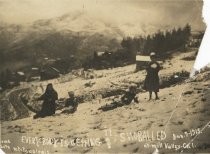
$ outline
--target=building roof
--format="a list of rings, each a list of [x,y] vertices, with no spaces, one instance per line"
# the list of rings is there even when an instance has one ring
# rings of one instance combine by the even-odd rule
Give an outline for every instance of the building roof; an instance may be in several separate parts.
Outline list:
[[[147,62],[151,61],[150,56],[136,55],[136,61],[143,61]]]
[[[26,74],[23,72],[19,72],[21,71],[17,72],[18,75],[23,76]]]

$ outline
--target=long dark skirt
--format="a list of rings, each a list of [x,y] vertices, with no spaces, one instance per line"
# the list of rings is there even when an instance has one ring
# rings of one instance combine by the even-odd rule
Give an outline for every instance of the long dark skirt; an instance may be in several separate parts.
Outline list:
[[[144,86],[145,90],[152,92],[159,92],[159,79],[158,75],[154,76],[147,75],[145,79]]]
[[[54,114],[55,114],[55,103],[51,102],[43,102],[42,109],[33,117],[36,118],[40,118],[38,117],[43,118],[47,116],[50,116]]]

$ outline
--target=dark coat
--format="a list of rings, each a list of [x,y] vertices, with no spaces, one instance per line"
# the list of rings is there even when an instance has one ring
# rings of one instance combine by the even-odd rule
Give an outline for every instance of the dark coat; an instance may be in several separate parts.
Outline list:
[[[50,91],[46,91],[40,98],[37,99],[39,100],[43,100],[42,108],[41,109],[35,116],[35,118],[41,117],[50,116],[54,114],[55,114],[56,106],[55,101],[58,100],[58,95],[56,91],[54,90]]]
[[[76,109],[78,106],[78,102],[75,97],[70,97],[72,98],[69,98],[66,100],[65,107],[67,107],[71,106]]]
[[[155,62],[150,62],[146,69],[147,73],[144,84],[145,91],[146,90],[148,91],[159,92],[159,78],[158,73],[160,69],[160,66],[158,62],[154,61]],[[156,68],[152,68],[152,64],[153,66],[155,63],[157,67]]]
[[[131,103],[133,99],[135,102],[139,102],[138,101],[136,97],[136,93],[134,92],[129,91],[127,92],[122,96],[121,100],[124,104],[128,104],[127,105]]]

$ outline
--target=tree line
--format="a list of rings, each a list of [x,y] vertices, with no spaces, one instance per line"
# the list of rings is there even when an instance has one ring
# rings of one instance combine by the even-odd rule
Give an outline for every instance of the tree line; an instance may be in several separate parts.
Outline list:
[[[113,67],[123,66],[128,64],[135,63],[135,58],[137,53],[141,54],[142,55],[149,55],[151,51],[152,52],[156,52],[158,56],[164,58],[168,55],[169,55],[173,52],[179,51],[185,49],[186,45],[188,42],[190,38],[191,34],[191,27],[188,23],[184,27],[180,27],[165,31],[160,31],[160,30],[154,34],[145,36],[131,37],[127,37],[122,39],[120,43],[122,48],[121,49],[117,49],[117,51],[113,52],[109,55],[107,50],[104,55],[100,56],[100,57],[95,54],[94,55],[92,59],[89,58],[84,64],[86,67],[90,68],[101,69]]]
[[[182,28],[180,26],[179,28],[165,31],[159,31],[156,33],[152,35],[144,36],[140,36],[132,38],[131,37],[123,38],[121,45],[123,49],[125,54],[131,59],[135,59],[136,53],[139,52],[143,55],[149,55],[150,52],[156,52],[158,56],[159,55],[163,55],[167,52],[185,47],[185,46],[188,42],[191,35],[191,26],[188,24]]]

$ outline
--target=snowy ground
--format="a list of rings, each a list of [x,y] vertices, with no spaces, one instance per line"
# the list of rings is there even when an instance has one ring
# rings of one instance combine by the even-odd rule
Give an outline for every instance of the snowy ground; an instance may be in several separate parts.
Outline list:
[[[210,119],[210,88],[209,84],[210,78],[202,77],[194,82],[185,82],[166,88],[160,90],[160,100],[156,100],[148,101],[148,93],[142,91],[138,95],[139,103],[135,103],[104,112],[98,109],[103,105],[111,103],[114,96],[110,97],[102,98],[101,94],[119,89],[126,89],[132,83],[142,82],[146,75],[145,71],[140,71],[135,74],[135,65],[128,66],[106,70],[93,71],[94,79],[87,79],[69,74],[58,79],[45,82],[33,82],[29,84],[20,86],[16,89],[29,88],[36,90],[32,93],[42,93],[47,83],[53,83],[55,88],[59,95],[59,98],[67,98],[67,91],[74,91],[77,96],[84,95],[89,98],[79,105],[77,112],[73,114],[60,114],[59,109],[54,116],[33,120],[32,117],[33,113],[30,112],[30,117],[12,121],[8,121],[2,122],[1,133],[2,131],[2,141],[11,143],[2,143],[2,148],[10,153],[14,153],[21,150],[27,153],[82,153],[108,153],[151,153],[158,150],[158,151],[167,153],[172,152],[189,151],[210,152],[210,143],[208,137],[210,134],[210,125],[207,125]],[[167,60],[163,65],[164,69],[159,72],[161,77],[170,75],[174,72],[178,72],[184,70],[190,72],[194,61],[181,60],[195,53],[193,52],[175,54],[171,60]],[[90,94],[94,94],[95,98],[90,97]],[[174,146],[169,147],[172,143]],[[18,145],[19,149],[15,149]]]

